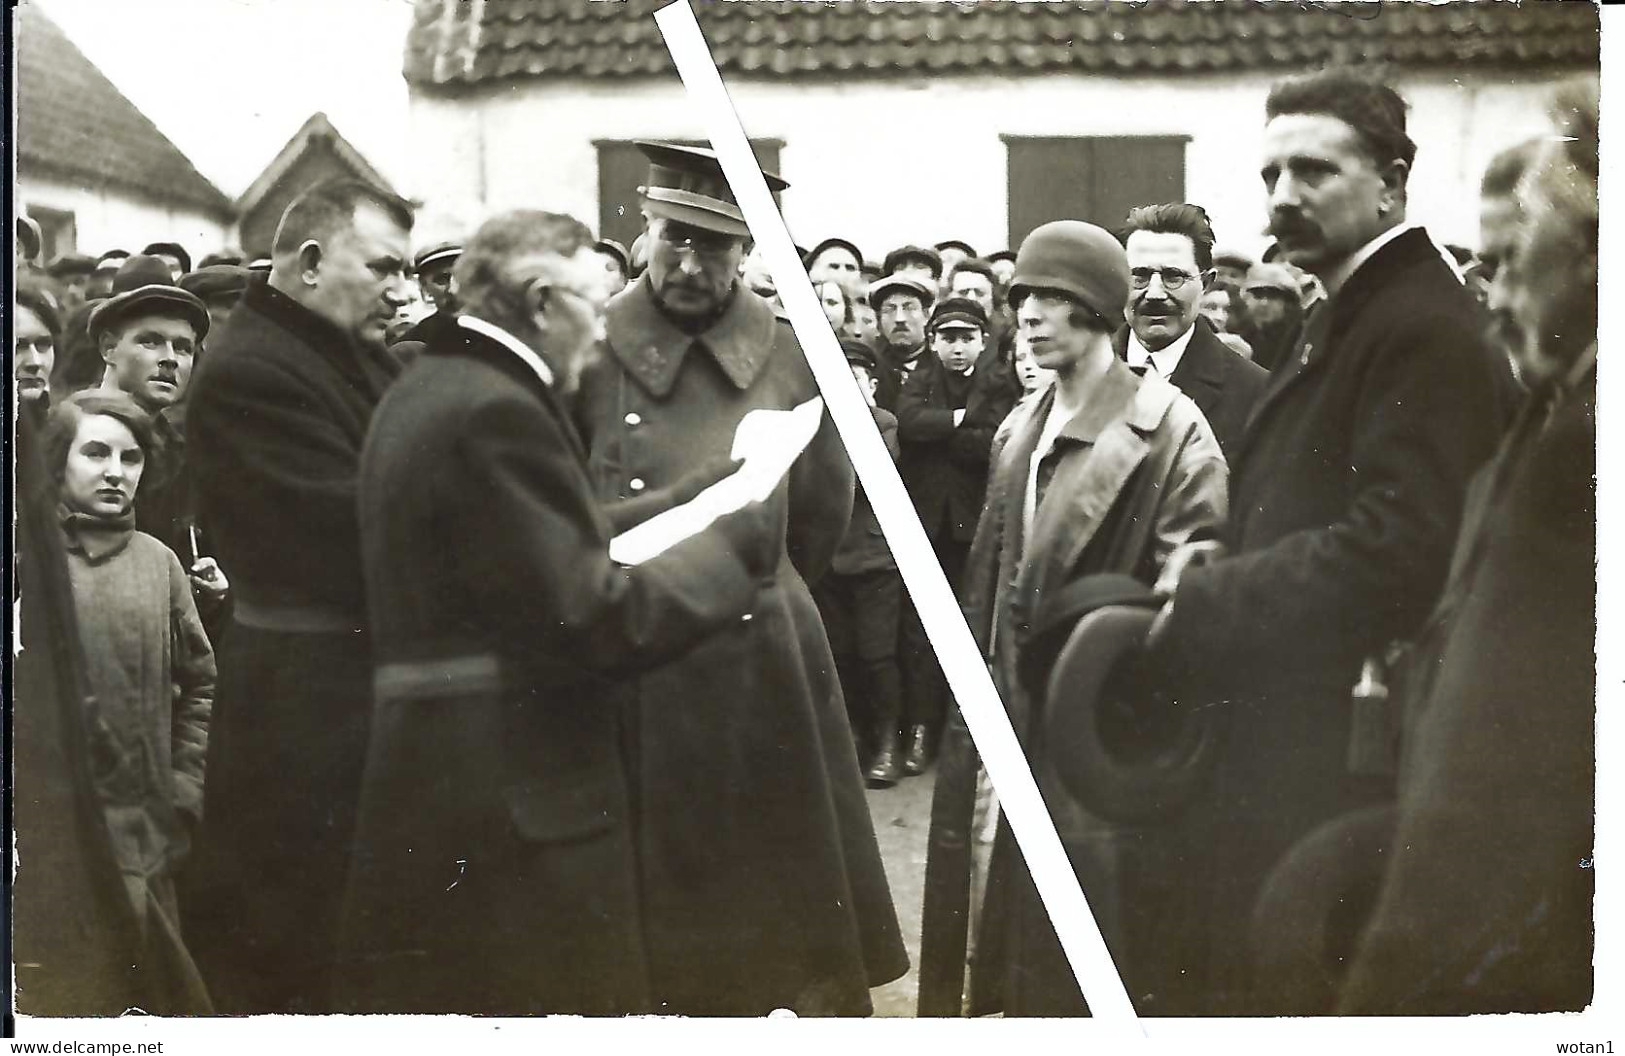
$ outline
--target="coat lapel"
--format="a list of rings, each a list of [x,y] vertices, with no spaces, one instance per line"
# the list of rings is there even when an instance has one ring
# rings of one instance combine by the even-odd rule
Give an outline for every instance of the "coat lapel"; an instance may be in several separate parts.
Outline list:
[[[1204,319],[1198,318],[1194,324],[1195,329],[1185,353],[1168,379],[1177,388],[1191,398],[1205,414],[1218,406],[1222,398],[1225,378],[1224,356],[1233,354],[1219,342]]]
[[[747,390],[771,355],[776,336],[777,317],[770,305],[749,291],[738,287],[722,317],[698,336],[685,332],[658,309],[647,273],[611,301],[605,313],[609,350],[631,376],[657,400],[670,394],[689,350],[698,346],[713,358],[729,381],[740,390]]]
[[[1053,586],[1052,577],[1071,567],[1094,536],[1133,472],[1145,459],[1150,449],[1149,434],[1154,431],[1179,393],[1170,383],[1158,378],[1134,378],[1125,365],[1121,368],[1135,384],[1126,388],[1116,411],[1089,446],[1063,454],[1036,514],[1027,564],[1031,584],[1040,591]]]

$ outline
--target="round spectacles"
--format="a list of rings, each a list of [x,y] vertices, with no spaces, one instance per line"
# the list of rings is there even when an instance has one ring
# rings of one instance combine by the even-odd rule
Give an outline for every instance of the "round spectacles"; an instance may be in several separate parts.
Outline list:
[[[1131,270],[1131,282],[1134,289],[1148,289],[1152,276],[1160,277],[1164,289],[1171,291],[1179,289],[1196,276],[1174,268],[1136,268]]]

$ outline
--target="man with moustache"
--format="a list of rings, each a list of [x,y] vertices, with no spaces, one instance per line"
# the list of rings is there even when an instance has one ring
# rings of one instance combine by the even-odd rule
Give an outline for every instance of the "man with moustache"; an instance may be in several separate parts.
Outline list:
[[[633,767],[631,803],[641,831],[639,868],[649,982],[656,1012],[761,1016],[783,1007],[804,1014],[866,1015],[872,1008],[868,989],[902,975],[907,960],[878,851],[831,650],[807,583],[823,575],[844,533],[852,506],[853,469],[827,416],[768,500],[778,558],[759,581],[749,613],[688,653],[626,680],[623,714]],[[713,151],[649,142],[641,147],[651,164],[644,196],[649,269],[607,306],[604,356],[584,370],[575,412],[600,501],[610,506],[636,501],[731,451],[740,421],[753,410],[786,411],[816,397],[818,389],[787,321],[738,279],[750,234]]]
[[[1212,256],[1214,234],[1204,211],[1184,202],[1139,207],[1130,212],[1123,230],[1131,280],[1127,310],[1128,324],[1113,341],[1131,368],[1158,374],[1171,382],[1194,401],[1208,421],[1227,457],[1235,451],[1249,416],[1268,379],[1268,372],[1224,346],[1198,311],[1202,294],[1215,280]]]
[[[693,536],[634,568],[618,567],[609,556],[613,525],[595,500],[585,455],[565,407],[600,334],[606,279],[585,225],[566,215],[523,209],[492,217],[469,240],[455,271],[464,314],[437,335],[379,405],[362,456],[359,491],[362,543],[374,652],[375,709],[344,914],[341,1004],[349,1011],[484,1014],[624,1014],[652,1010],[642,952],[638,834],[620,704],[622,681],[680,656],[711,635],[730,635],[757,599],[757,582],[779,559],[778,521],[761,503],[746,503]]]
[[[201,616],[212,619],[228,585],[214,559],[201,553],[196,543],[196,500],[185,435],[169,417],[186,394],[200,347],[211,326],[204,302],[171,282],[169,265],[157,256],[139,255],[128,259],[115,276],[112,296],[93,305],[87,328],[106,365],[101,388],[125,392],[152,418],[152,432],[135,515],[137,529],[155,537],[175,552],[188,571]]]
[[[1593,1000],[1593,818],[1595,809],[1596,395],[1598,295],[1598,86],[1591,80],[1562,87],[1552,107],[1557,133],[1528,164],[1516,236],[1501,243],[1492,299],[1507,305],[1506,352],[1520,364],[1530,395],[1496,455],[1474,480],[1445,591],[1417,644],[1395,832],[1379,897],[1342,992],[1338,1013],[1395,1015],[1578,1011]]]
[[[869,287],[869,301],[877,316],[881,374],[875,399],[877,406],[895,413],[901,391],[909,377],[927,360],[925,338],[927,314],[935,298],[933,286],[911,275],[888,275]]]
[[[1267,97],[1261,173],[1270,207],[1270,227],[1286,259],[1321,279],[1330,295],[1267,388],[1232,456],[1231,498],[1221,557],[1208,542],[1173,554],[1158,586],[1170,598],[1152,628],[1147,663],[1182,707],[1213,704],[1224,727],[1194,828],[1208,835],[1191,849],[1192,899],[1202,900],[1210,926],[1190,941],[1186,974],[1201,981],[1210,1014],[1284,1014],[1279,995],[1252,986],[1249,929],[1255,904],[1271,872],[1295,844],[1334,817],[1392,796],[1391,762],[1370,746],[1382,741],[1389,716],[1352,696],[1372,660],[1417,633],[1442,585],[1469,478],[1493,451],[1510,408],[1510,372],[1482,340],[1483,317],[1426,232],[1406,222],[1406,184],[1416,150],[1405,130],[1406,104],[1392,88],[1348,71],[1331,70],[1277,83]]]
[[[235,581],[236,607],[218,658],[219,684],[209,748],[204,827],[197,860],[189,928],[220,1009],[228,1013],[319,1013],[330,1009],[328,978],[365,748],[372,678],[357,513],[357,477],[360,454],[373,409],[400,369],[383,344],[386,324],[405,298],[410,210],[359,180],[319,184],[290,203],[274,235],[269,278],[249,286],[197,372],[188,418],[190,450],[202,515],[208,520],[218,559]]]

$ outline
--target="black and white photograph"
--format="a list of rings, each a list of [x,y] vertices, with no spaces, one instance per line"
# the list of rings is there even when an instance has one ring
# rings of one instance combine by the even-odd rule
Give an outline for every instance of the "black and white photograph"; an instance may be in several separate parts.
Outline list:
[[[1623,1045],[1608,703],[1625,672],[1608,653],[1611,556],[1599,542],[1597,401],[1604,75],[1614,13],[1581,0],[18,0],[7,11],[14,251],[9,275],[8,1052],[182,1052],[380,1044],[415,1053],[476,1044],[654,1044],[692,1022],[924,1019],[884,1045],[1040,1044],[1347,1051],[1609,1052]],[[793,1043],[816,1051],[888,1038],[875,1023]],[[685,1044],[779,1046],[778,1034],[688,1035]]]

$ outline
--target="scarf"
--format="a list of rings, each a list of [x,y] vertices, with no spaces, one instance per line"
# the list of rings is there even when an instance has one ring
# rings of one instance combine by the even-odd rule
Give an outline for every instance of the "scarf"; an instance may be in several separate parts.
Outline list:
[[[71,510],[64,506],[58,506],[59,520],[68,549],[84,554],[91,563],[97,563],[122,551],[127,545],[135,530],[133,507],[114,517],[99,517]]]

